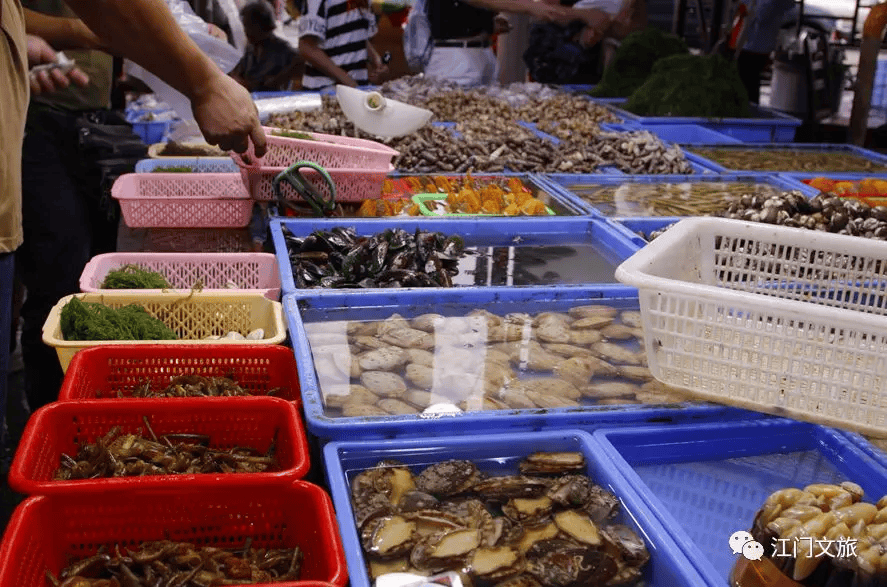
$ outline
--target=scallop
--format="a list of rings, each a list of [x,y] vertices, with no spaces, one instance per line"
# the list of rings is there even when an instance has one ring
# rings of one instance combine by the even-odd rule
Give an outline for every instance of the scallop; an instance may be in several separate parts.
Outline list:
[[[427,350],[434,348],[434,336],[426,332],[412,328],[397,328],[386,331],[380,338],[383,342],[404,348],[417,348]]]
[[[396,397],[401,395],[406,391],[407,386],[402,377],[397,374],[383,371],[365,371],[361,376],[361,383],[369,390],[377,395],[385,397]]]
[[[406,365],[405,374],[406,379],[416,387],[423,390],[430,390],[434,382],[434,370],[430,367],[414,363]]]
[[[405,364],[409,359],[409,355],[401,348],[394,346],[387,346],[381,348],[369,351],[359,356],[357,360],[361,369],[365,371],[389,371],[394,370]]]

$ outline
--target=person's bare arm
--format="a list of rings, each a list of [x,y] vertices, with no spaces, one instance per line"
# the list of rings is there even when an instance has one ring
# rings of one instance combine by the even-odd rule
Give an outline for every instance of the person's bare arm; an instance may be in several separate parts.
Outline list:
[[[154,74],[190,99],[194,116],[207,141],[226,150],[245,151],[251,137],[258,157],[266,151],[266,141],[253,103],[247,91],[234,80],[226,75],[197,46],[178,25],[164,0],[66,0],[69,5],[92,31],[107,44],[111,51],[132,60]]]
[[[357,82],[343,69],[334,63],[324,50],[319,47],[319,38],[312,35],[300,36],[299,51],[305,61],[315,67],[338,83],[352,87],[358,87]]]
[[[51,16],[24,7],[26,33],[34,35],[43,39],[56,50],[62,51],[70,49],[84,49],[103,50],[104,46],[98,36],[79,19]]]

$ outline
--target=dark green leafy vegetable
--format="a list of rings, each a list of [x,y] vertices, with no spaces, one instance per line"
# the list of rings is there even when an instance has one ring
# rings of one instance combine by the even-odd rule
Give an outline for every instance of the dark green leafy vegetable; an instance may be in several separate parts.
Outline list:
[[[102,289],[166,289],[172,287],[164,275],[158,272],[148,270],[140,266],[133,264],[128,264],[116,269],[108,272],[100,287]]]
[[[716,54],[707,56],[675,55],[657,61],[650,76],[645,83],[632,94],[624,106],[626,110],[642,116],[671,116],[717,118],[736,117],[748,117],[752,115],[747,94],[734,62]]]
[[[156,168],[151,172],[156,173],[187,173],[195,171],[192,167],[186,166],[169,166],[167,167],[160,167]]]
[[[178,338],[177,334],[159,320],[151,316],[141,305],[132,304],[116,309],[111,308],[100,303],[84,302],[74,296],[63,308],[60,315],[60,325],[64,340],[173,340]]]
[[[595,97],[627,97],[643,84],[650,75],[655,62],[662,58],[677,54],[687,54],[689,50],[684,40],[673,34],[664,32],[654,26],[630,34],[622,41],[612,60],[603,73],[600,83],[588,92]]]

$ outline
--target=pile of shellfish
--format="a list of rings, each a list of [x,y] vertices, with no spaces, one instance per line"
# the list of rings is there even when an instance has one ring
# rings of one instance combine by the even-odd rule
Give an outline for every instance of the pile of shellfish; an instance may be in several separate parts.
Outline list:
[[[418,413],[435,404],[453,404],[464,410],[563,408],[596,405],[682,402],[687,398],[678,391],[654,380],[646,365],[640,312],[603,305],[578,305],[565,311],[498,315],[486,310],[476,310],[457,317],[430,313],[408,319],[396,314],[379,321],[318,321],[305,324],[327,415],[334,417],[381,416]]]
[[[805,487],[780,489],[769,496],[756,516],[751,531],[752,537],[764,546],[766,556],[787,576],[804,585],[883,585],[887,565],[887,496],[881,497],[877,503],[863,502],[863,489],[854,482],[845,481],[839,484],[816,483]],[[840,543],[853,548],[836,548]]]
[[[415,471],[396,461],[384,461],[356,475],[351,482],[351,498],[361,542],[372,578],[391,572],[411,572],[426,576],[449,570],[460,573],[464,583],[476,587],[491,585],[499,587],[613,587],[637,584],[650,557],[643,539],[631,527],[613,522],[621,506],[618,498],[593,482],[586,474],[587,465],[581,452],[539,452],[522,459],[513,475],[487,476],[470,460],[453,460],[432,464]]]

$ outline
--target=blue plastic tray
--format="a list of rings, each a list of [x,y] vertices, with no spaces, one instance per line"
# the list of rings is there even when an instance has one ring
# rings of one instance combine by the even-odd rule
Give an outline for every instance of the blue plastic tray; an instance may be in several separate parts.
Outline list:
[[[628,487],[640,495],[644,503],[670,532],[676,542],[711,587],[724,587],[737,555],[733,555],[727,541],[735,531],[750,529],[756,513],[770,493],[785,487],[802,487],[815,482],[835,483],[848,479],[862,485],[868,501],[874,502],[887,493],[887,470],[841,432],[817,425],[779,418],[752,421],[697,425],[641,427],[597,430],[594,435],[619,472],[613,479],[614,492],[618,494]]]
[[[613,275],[616,266],[634,253],[636,248],[621,232],[614,231],[611,226],[595,218],[583,217],[467,217],[449,218],[425,217],[388,218],[383,227],[378,220],[308,219],[286,219],[276,218],[271,221],[271,233],[281,275],[283,293],[295,293],[297,289],[282,228],[286,226],[294,236],[305,237],[317,230],[327,230],[340,226],[353,227],[359,236],[371,236],[390,228],[398,227],[412,233],[416,230],[462,236],[467,247],[558,245],[591,246],[598,256],[585,261],[595,264],[589,268],[590,273],[608,275],[600,280],[593,280],[589,283],[617,283]],[[336,290],[320,288],[301,291],[317,294],[325,294],[332,291],[357,293],[369,291],[365,289]],[[570,279],[573,283],[544,286],[549,288],[564,287],[589,284],[578,277]],[[456,287],[465,290],[488,288],[500,289],[504,286],[466,285]]]
[[[735,172],[726,174],[662,175],[611,176],[568,174],[549,174],[545,176],[548,181],[561,187],[567,196],[572,197],[577,206],[582,206],[587,212],[605,217],[604,212],[598,209],[570,189],[573,185],[590,184],[604,186],[621,185],[627,183],[668,183],[723,182],[744,182],[763,183],[784,190],[798,190],[810,197],[817,195],[818,191],[803,183],[791,178],[769,173],[747,172]]]
[[[575,408],[494,410],[464,412],[454,416],[432,417],[409,415],[358,417],[338,417],[325,414],[323,399],[305,324],[318,322],[385,319],[396,313],[406,318],[432,312],[447,316],[464,316],[475,310],[486,309],[500,315],[515,312],[539,313],[545,311],[564,311],[572,307],[589,304],[604,304],[623,310],[638,310],[637,292],[623,286],[597,286],[589,289],[507,288],[469,292],[462,290],[412,290],[403,292],[380,290],[376,293],[359,295],[333,294],[322,296],[284,296],[283,305],[296,358],[307,429],[321,441],[446,436],[487,432],[509,432],[574,427],[593,428],[607,426],[668,422],[712,421],[761,417],[758,413],[715,404],[687,403],[664,405],[647,405],[635,404],[619,406],[591,405]]]
[[[648,235],[654,231],[660,230],[681,220],[681,217],[639,217],[637,218],[615,218],[611,220],[620,227],[630,232],[630,238],[640,246],[643,247],[649,242],[643,235]]]
[[[149,173],[159,169],[171,167],[191,167],[195,173],[239,173],[239,168],[230,158],[214,157],[183,157],[181,158],[166,158],[144,159],[137,162],[135,168],[135,173]]]
[[[801,152],[841,152],[860,156],[884,167],[882,174],[887,174],[887,156],[855,145],[845,144],[815,143],[778,143],[764,145],[747,145],[701,144],[693,145],[694,148],[729,149],[733,148],[741,150],[791,150]],[[707,158],[685,150],[687,158],[711,169],[718,173],[748,173],[748,170],[731,170]],[[755,171],[759,173],[783,174],[798,171],[786,169],[775,169],[766,171]]]
[[[773,109],[751,104],[753,118],[729,118],[713,119],[690,117],[642,117],[621,108],[626,100],[621,98],[601,101],[627,122],[635,122],[643,125],[654,124],[693,124],[705,127],[738,139],[743,142],[767,143],[772,142],[790,142],[794,140],[795,133],[803,121]]]
[[[637,130],[648,130],[664,141],[681,144],[731,144],[742,143],[741,140],[697,124],[652,124],[642,125],[634,123],[619,124],[605,123],[600,125],[602,130],[622,132]]]
[[[355,522],[350,497],[350,483],[356,474],[375,465],[383,459],[395,459],[407,465],[416,473],[429,464],[454,459],[472,460],[484,472],[495,475],[516,474],[519,460],[537,451],[581,451],[588,462],[587,474],[598,484],[608,489],[611,484],[612,466],[600,458],[597,445],[591,436],[581,431],[564,430],[553,432],[476,436],[468,438],[405,440],[374,443],[338,442],[327,444],[323,451],[327,475],[345,551],[351,587],[372,587]],[[700,585],[701,579],[698,572],[677,549],[668,532],[651,514],[632,490],[614,492],[622,503],[615,522],[629,525],[645,540],[651,557],[645,568],[643,579],[646,587],[679,587]]]
[[[857,433],[848,431],[842,431],[850,440],[862,448],[866,453],[887,469],[887,453],[886,453],[863,436]]]

